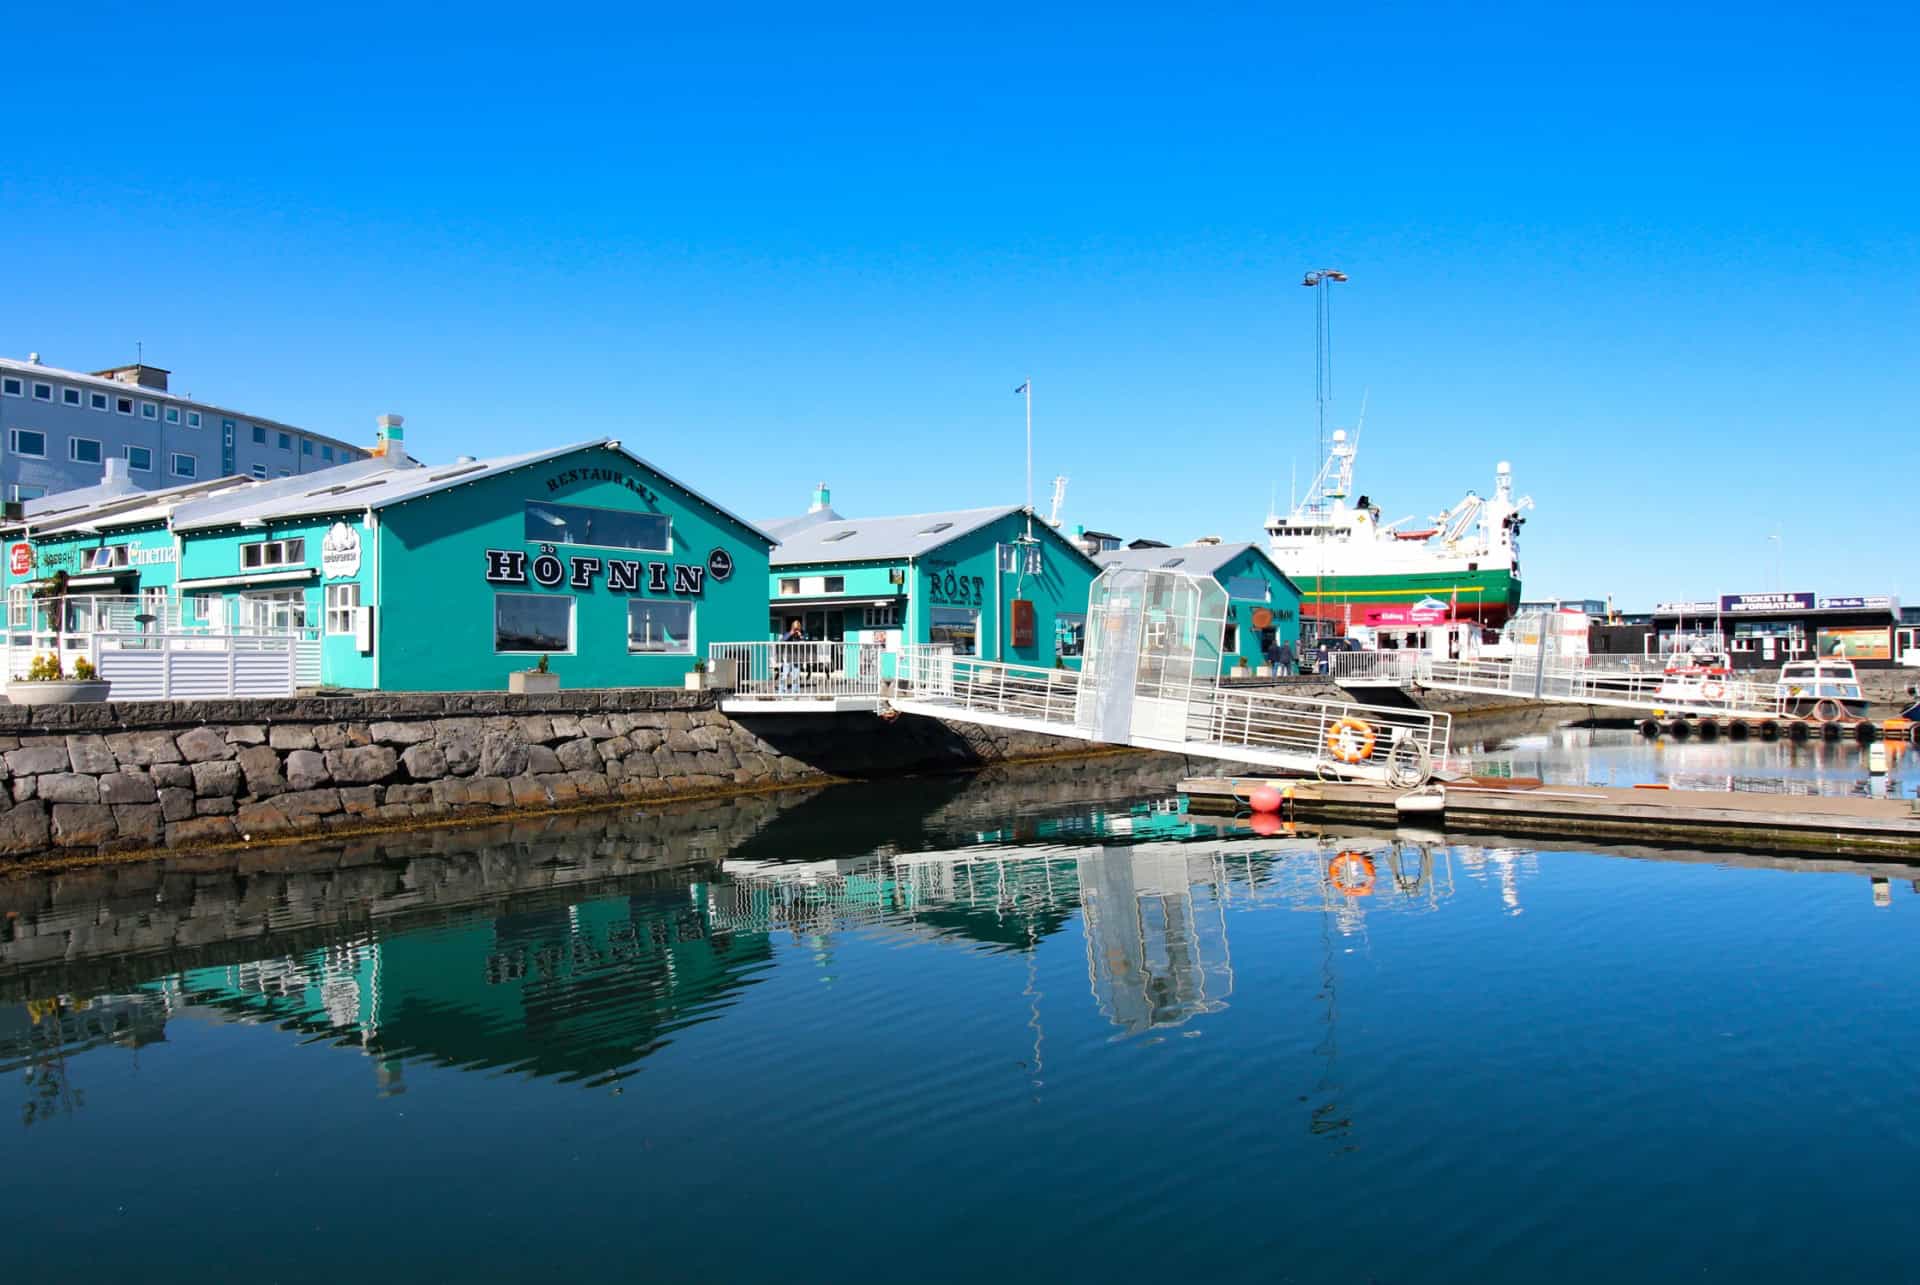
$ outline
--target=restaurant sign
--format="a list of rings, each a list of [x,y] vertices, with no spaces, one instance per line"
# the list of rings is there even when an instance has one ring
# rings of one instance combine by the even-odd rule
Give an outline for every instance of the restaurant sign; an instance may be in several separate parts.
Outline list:
[[[531,556],[524,550],[486,548],[486,582],[498,585],[525,585],[531,582],[548,589],[564,586],[578,590],[591,590],[600,579],[611,592],[640,592],[697,596],[703,593],[709,566],[575,555],[562,558],[552,545],[541,545],[537,554]]]

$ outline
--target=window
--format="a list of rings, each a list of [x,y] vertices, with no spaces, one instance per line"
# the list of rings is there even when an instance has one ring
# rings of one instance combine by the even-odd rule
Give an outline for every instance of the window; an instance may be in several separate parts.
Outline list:
[[[156,420],[159,415],[159,404],[149,401],[143,401],[140,405],[141,417],[148,420]]]
[[[321,449],[321,456],[323,460],[331,462],[334,454],[332,446],[323,445]]]
[[[285,451],[290,451],[292,448],[292,440],[291,435],[283,432],[278,434],[278,439],[277,444],[279,449]]]
[[[75,462],[87,464],[98,464],[102,462],[103,455],[101,442],[96,439],[73,437],[69,443],[70,459]]]
[[[197,411],[191,411],[186,412],[186,422],[188,427],[197,429],[201,427],[202,422],[201,413]]]
[[[1025,553],[1025,569],[1027,574],[1038,575],[1042,573],[1043,567],[1042,551],[1039,545],[1035,544],[1027,547]]]
[[[248,632],[277,634],[305,628],[307,621],[304,590],[293,589],[251,592],[240,595],[241,627]]]
[[[800,580],[796,578],[780,578],[779,583],[779,596],[798,596],[800,592]]]
[[[899,612],[897,604],[868,606],[863,609],[862,626],[869,629],[879,629],[899,627]]]
[[[35,400],[52,402],[53,398],[53,387],[50,383],[35,382],[32,387],[32,395]]]
[[[953,608],[932,607],[930,623],[930,642],[934,645],[950,645],[955,655],[969,656],[976,655],[979,617],[979,612]]]
[[[171,457],[171,470],[174,476],[186,479],[191,479],[197,476],[197,458],[191,454],[175,453]]]
[[[18,377],[7,376],[0,379],[0,392],[7,396],[19,397],[24,395],[24,381]]]
[[[569,595],[547,595],[496,593],[495,598],[495,654],[534,653],[572,653],[574,638],[574,598]]]
[[[290,476],[290,471],[284,468],[277,471],[277,476],[280,478],[286,478]]]
[[[246,569],[304,565],[304,538],[294,538],[251,543],[240,546],[241,568]]]
[[[82,406],[83,402],[81,390],[69,387],[63,387],[61,391],[62,395],[62,403],[67,406],[78,407]]]
[[[212,619],[212,604],[215,600],[214,595],[202,594],[187,594],[181,600],[182,624],[205,627]]]
[[[360,605],[360,586],[357,582],[326,585],[325,596],[325,630],[328,635],[344,635],[354,633],[355,614]]]
[[[949,529],[954,525],[949,521],[940,521],[916,533],[917,536],[924,537],[934,535]]]
[[[1162,568],[1170,569],[1178,567],[1184,563],[1185,557],[1174,557],[1166,560],[1161,564]]]
[[[83,564],[88,571],[104,571],[127,567],[131,553],[128,545],[99,546],[83,555]]]
[[[300,445],[301,455],[309,457],[313,456],[313,442],[309,439],[302,439]]]
[[[11,498],[16,501],[36,500],[43,497],[47,494],[45,485],[31,484],[13,484],[11,490]]]
[[[181,412],[179,408],[174,406],[167,406],[164,410],[164,418],[167,423],[177,425],[181,423]]]
[[[823,536],[823,542],[836,543],[852,538],[857,533],[857,529],[847,529]]]
[[[30,629],[32,624],[32,606],[31,591],[26,585],[15,585],[8,590],[8,627],[12,630]]]
[[[1236,600],[1265,602],[1270,600],[1270,587],[1264,579],[1256,576],[1234,576],[1227,579],[1225,585],[1228,597]]]
[[[96,411],[107,412],[110,408],[108,395],[102,392],[90,392],[89,397],[89,407]]]
[[[1222,646],[1223,657],[1232,656],[1239,652],[1238,631],[1237,622],[1229,621],[1224,624]]]
[[[664,552],[669,550],[670,519],[661,515],[529,501],[525,506],[524,531],[526,540],[541,543],[588,545]]]
[[[1056,653],[1063,657],[1081,657],[1084,652],[1086,613],[1057,613],[1055,617],[1056,633]]]
[[[148,472],[152,471],[153,462],[151,449],[146,447],[129,445],[125,449],[125,456],[128,462],[128,466],[131,471]]]
[[[264,480],[267,476],[267,471],[266,466],[257,463],[250,466],[251,476],[256,479],[260,479]]]
[[[826,576],[823,581],[823,592],[830,593],[841,593],[845,591],[845,576]]]
[[[658,654],[689,655],[693,653],[693,603],[634,599],[628,603],[628,650],[630,654]]]
[[[44,433],[36,430],[14,429],[10,435],[12,452],[18,455],[36,458],[44,458],[46,442]]]
[[[254,444],[263,445],[267,444],[267,432],[264,427],[254,424],[251,428],[251,439]],[[223,421],[223,427],[231,425],[229,421]]]
[[[120,414],[131,416],[134,412],[134,400],[129,397],[115,397],[115,411]]]

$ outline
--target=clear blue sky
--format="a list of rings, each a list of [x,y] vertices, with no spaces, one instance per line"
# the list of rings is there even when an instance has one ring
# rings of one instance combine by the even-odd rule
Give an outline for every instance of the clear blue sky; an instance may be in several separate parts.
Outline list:
[[[1255,537],[1272,488],[1313,464],[1312,304],[1302,270],[1337,265],[1353,277],[1336,304],[1339,419],[1372,394],[1358,482],[1394,517],[1449,505],[1506,457],[1538,504],[1523,553],[1528,594],[1617,594],[1624,603],[1776,586],[1770,531],[1783,531],[1786,588],[1920,594],[1915,417],[1920,401],[1920,114],[1913,9],[1888,5],[1442,8],[1162,6],[1042,10],[976,4],[933,12],[791,6],[449,9],[46,7],[9,33],[0,160],[0,352],[85,368],[131,359],[136,340],[191,393],[361,440],[380,411],[404,412],[414,452],[430,461],[608,434],[754,517],[797,511],[821,478],[855,516],[1018,500],[1023,490],[1019,380],[1035,378],[1037,488],[1070,474],[1066,521],[1166,539]]]

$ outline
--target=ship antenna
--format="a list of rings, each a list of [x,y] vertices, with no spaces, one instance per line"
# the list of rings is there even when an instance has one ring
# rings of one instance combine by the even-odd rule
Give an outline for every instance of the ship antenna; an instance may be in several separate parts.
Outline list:
[[[1333,398],[1333,371],[1331,353],[1331,286],[1335,283],[1348,281],[1347,275],[1339,270],[1325,268],[1307,271],[1301,284],[1316,291],[1316,386],[1317,420],[1316,462],[1324,460],[1326,451],[1325,432],[1326,405]]]

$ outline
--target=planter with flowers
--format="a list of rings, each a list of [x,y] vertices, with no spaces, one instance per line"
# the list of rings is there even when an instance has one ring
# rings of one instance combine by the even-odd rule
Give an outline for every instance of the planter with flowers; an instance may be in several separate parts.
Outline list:
[[[536,667],[526,670],[512,671],[509,675],[509,692],[515,694],[554,694],[560,690],[559,675],[550,671],[548,656],[542,655]]]
[[[75,660],[70,675],[63,671],[58,654],[44,653],[33,658],[25,679],[7,681],[5,694],[11,703],[25,705],[46,705],[106,701],[109,695],[110,681],[99,678],[93,665],[84,657]]]

